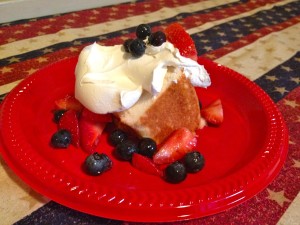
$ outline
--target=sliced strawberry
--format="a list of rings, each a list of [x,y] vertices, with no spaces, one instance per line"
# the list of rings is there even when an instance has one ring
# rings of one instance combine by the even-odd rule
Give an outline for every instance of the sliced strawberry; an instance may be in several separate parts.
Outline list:
[[[100,137],[106,125],[106,123],[97,122],[93,122],[84,118],[81,118],[79,121],[80,137],[80,145],[82,149],[88,153],[92,153],[96,151],[96,149],[100,142]]]
[[[92,112],[86,108],[83,108],[81,115],[83,117],[91,121],[96,122],[112,122],[112,115],[110,114],[97,114],[93,112]]]
[[[81,103],[72,95],[69,94],[64,97],[55,101],[55,104],[58,109],[70,110],[71,109],[76,111],[80,111],[82,108],[83,107]]]
[[[79,124],[77,114],[78,113],[74,110],[69,110],[65,112],[61,117],[58,124],[59,129],[66,129],[70,131],[72,139],[72,144],[77,147],[79,147]]]
[[[193,40],[191,37],[180,24],[176,23],[172,23],[174,24],[170,24],[165,30],[165,33],[168,41],[172,43],[175,47],[179,49],[180,54],[185,57],[190,58],[196,61],[197,61],[197,51]]]
[[[148,174],[154,175],[162,177],[163,175],[163,171],[158,168],[153,162],[150,158],[147,157],[137,153],[133,153],[132,157],[132,161],[131,162],[133,166],[139,170]]]
[[[223,109],[222,104],[220,99],[218,99],[214,101],[206,107],[201,110],[201,116],[210,124],[216,125],[220,125],[223,121],[224,116],[223,115]]]
[[[180,128],[172,133],[162,144],[159,148],[157,153],[155,154],[153,158],[153,162],[156,164],[168,164],[180,159],[187,153],[193,150],[193,149],[196,145],[197,139],[196,140],[196,135],[186,128]]]

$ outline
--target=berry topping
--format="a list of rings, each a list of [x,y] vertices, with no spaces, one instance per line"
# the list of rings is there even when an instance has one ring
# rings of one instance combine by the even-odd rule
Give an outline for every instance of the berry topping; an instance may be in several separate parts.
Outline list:
[[[161,31],[156,31],[158,32],[151,33],[151,29],[149,25],[145,24],[140,24],[136,29],[136,35],[137,39],[129,39],[124,42],[123,45],[125,52],[130,53],[131,53],[132,56],[137,58],[142,56],[145,53],[147,45],[148,44],[155,46],[159,46],[163,44],[167,39],[165,33]]]
[[[130,53],[129,47],[130,43],[134,40],[132,39],[127,39],[123,44],[123,45],[125,52]]]
[[[114,146],[116,146],[122,142],[127,139],[127,134],[123,131],[119,129],[117,129],[112,132],[111,133],[109,137],[109,142]]]
[[[186,154],[184,157],[183,161],[186,168],[187,172],[194,173],[199,171],[204,167],[205,161],[203,156],[200,152],[196,151],[192,151],[192,152]]]
[[[137,26],[136,30],[136,34],[137,38],[142,39],[140,40],[145,40],[149,35],[150,37],[151,31],[151,29],[149,25],[145,24],[141,24]]]
[[[135,39],[130,43],[129,48],[129,50],[133,57],[137,57],[136,58],[140,57],[145,53],[146,45],[141,39]]]
[[[196,61],[197,61],[197,51],[193,40],[191,37],[180,24],[176,23],[169,25],[165,30],[166,36],[168,41],[172,43],[175,47],[179,49],[180,54],[185,57],[190,58]]]
[[[185,166],[181,163],[177,161],[176,161],[166,167],[165,172],[165,177],[166,181],[170,182],[171,183],[178,183],[182,181],[186,178],[187,174]]]
[[[60,129],[64,129],[68,130],[71,134],[72,138],[72,144],[77,147],[79,147],[79,125],[76,111],[74,110],[67,110],[62,116],[59,121],[58,128]]]
[[[152,160],[147,157],[144,156],[137,153],[133,153],[132,157],[132,161],[131,162],[133,166],[139,170],[148,174],[155,175],[161,177],[162,177],[163,173],[162,170],[161,170],[154,164]]]
[[[87,173],[91,175],[95,176],[99,175],[108,170],[112,168],[112,162],[109,157],[105,154],[100,154],[96,152],[87,157],[84,163],[85,168]]]
[[[137,145],[133,142],[130,140],[125,140],[116,146],[115,151],[116,156],[122,160],[129,161],[133,158],[132,157],[133,153],[137,152]]]
[[[156,31],[158,32],[153,33],[149,36],[149,40],[148,38],[149,44],[150,44],[154,46],[161,46],[165,41],[166,43],[166,37],[165,33],[161,31]]]
[[[157,147],[156,143],[153,139],[149,138],[142,138],[139,143],[138,145],[139,153],[142,155],[146,156],[150,158],[152,158],[152,157],[156,151]]]
[[[214,101],[206,107],[202,109],[201,110],[201,115],[205,120],[207,122],[210,124],[215,125],[220,125],[223,121],[223,109],[220,98]]]
[[[153,157],[153,160],[155,164],[167,164],[179,160],[187,153],[192,151],[192,150],[195,146],[197,141],[196,136],[196,135],[186,128],[181,128],[171,133],[171,134],[162,144],[160,148],[158,150]]]
[[[68,130],[62,129],[60,130],[59,130],[52,135],[51,141],[51,145],[55,148],[66,148],[70,145],[71,141],[71,134]]]
[[[58,123],[63,114],[68,110],[62,109],[58,109],[54,111],[53,114],[53,121],[56,123]]]

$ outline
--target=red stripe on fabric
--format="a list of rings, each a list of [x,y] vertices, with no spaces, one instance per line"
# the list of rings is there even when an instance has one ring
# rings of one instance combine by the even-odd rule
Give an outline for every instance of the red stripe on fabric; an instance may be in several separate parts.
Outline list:
[[[49,18],[41,19],[32,19],[30,22],[26,21],[26,23],[22,24],[7,26],[0,28],[0,33],[2,37],[8,37],[5,39],[0,38],[0,44],[4,44],[16,41],[39,36],[55,33],[61,30],[72,28],[86,27],[91,25],[103,23],[117,20],[134,16],[142,15],[150,12],[154,12],[164,7],[168,7],[172,8],[187,4],[187,2],[172,0],[164,1],[157,0],[153,1],[147,1],[134,3],[123,4],[117,5],[113,7],[104,7],[80,11],[73,12],[55,16]],[[188,4],[199,2],[205,0],[190,0]]]

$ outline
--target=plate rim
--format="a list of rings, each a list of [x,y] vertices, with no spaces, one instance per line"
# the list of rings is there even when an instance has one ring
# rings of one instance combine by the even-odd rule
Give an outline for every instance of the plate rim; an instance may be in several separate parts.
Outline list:
[[[218,208],[206,210],[206,213],[200,212],[196,212],[188,215],[189,211],[194,211],[198,208],[203,206],[204,203],[200,201],[199,197],[193,197],[193,199],[199,199],[199,202],[193,203],[188,206],[186,200],[184,204],[187,207],[173,206],[169,202],[167,206],[153,206],[148,205],[148,209],[145,209],[145,206],[133,205],[124,213],[116,217],[115,213],[109,213],[110,210],[118,207],[123,209],[127,206],[123,204],[117,204],[113,201],[108,201],[107,199],[103,202],[96,201],[97,205],[106,208],[104,215],[98,212],[99,209],[86,209],[81,207],[76,204],[60,199],[55,199],[52,193],[46,193],[37,185],[28,179],[13,162],[6,150],[7,147],[5,143],[3,132],[0,131],[0,152],[4,160],[17,175],[36,191],[64,205],[89,214],[116,219],[140,222],[159,222],[174,221],[198,218],[204,216],[210,215],[233,207],[249,199],[262,190],[276,177],[281,169],[286,158],[288,146],[288,131],[282,116],[275,104],[267,94],[256,84],[237,72],[215,62],[207,60],[199,57],[198,61],[202,64],[209,66],[216,67],[221,70],[226,74],[231,76],[247,86],[257,97],[260,100],[264,107],[268,107],[268,114],[270,117],[270,127],[269,131],[276,127],[280,126],[281,129],[275,133],[269,133],[270,140],[264,148],[272,148],[275,144],[280,150],[276,153],[280,154],[280,160],[276,162],[272,162],[273,172],[267,178],[262,176],[268,168],[262,166],[258,169],[253,164],[254,171],[251,175],[253,182],[246,181],[242,182],[240,180],[241,174],[244,170],[216,182],[215,185],[219,185],[226,184],[228,179],[233,180],[233,175],[238,178],[234,185],[235,193],[227,193],[227,200],[231,207],[225,206],[219,206]],[[77,61],[77,57],[65,59],[49,65],[36,72],[29,77],[20,82],[5,98],[1,105],[0,112],[0,125],[3,125],[3,115],[10,115],[4,108],[9,107],[13,104],[12,101],[16,99],[21,94],[20,90],[29,83],[33,83],[37,76],[43,76],[43,72],[48,69],[67,62],[73,62]],[[129,212],[133,208],[138,211],[150,210],[152,212],[168,210],[176,211],[176,213],[163,217],[163,213],[157,213],[161,216],[159,218],[151,216],[137,217]],[[76,195],[79,200],[84,201],[91,198],[86,196],[87,193],[80,193],[80,191],[88,188],[83,184],[79,184],[80,188],[75,188],[72,193]],[[220,201],[220,193],[213,193],[209,191],[209,195],[204,197],[208,199],[213,199],[217,202]],[[196,187],[186,189],[188,196],[195,196]],[[250,193],[245,193],[244,188],[245,182],[252,186]],[[158,192],[159,198],[165,199],[166,192]],[[172,190],[174,196],[183,195],[178,191]],[[60,186],[62,181],[56,180],[62,178],[53,178]],[[120,191],[121,197],[114,195],[121,200],[124,193]],[[273,155],[273,161],[278,158]],[[259,188],[254,186],[259,182]],[[63,188],[70,189],[68,185]],[[36,164],[39,164],[38,159]],[[187,215],[184,218],[183,214]]]

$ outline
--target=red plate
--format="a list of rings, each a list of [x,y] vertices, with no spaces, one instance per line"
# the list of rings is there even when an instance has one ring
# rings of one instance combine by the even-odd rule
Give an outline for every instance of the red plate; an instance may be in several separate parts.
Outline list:
[[[71,58],[57,63],[43,69],[21,82],[5,99],[1,107],[0,122],[1,154],[7,163],[14,171],[18,175],[36,191],[65,206],[87,213],[108,218],[130,221],[173,221],[197,218],[217,213],[235,206],[252,197],[267,186],[279,172],[285,160],[287,154],[288,138],[287,129],[280,113],[268,95],[252,82],[241,75],[225,67],[199,58],[200,63],[204,64],[211,76],[212,86],[206,89],[197,89],[197,93],[204,106],[216,98],[221,98],[223,104],[225,122],[219,127],[207,127],[199,132],[198,148],[203,154],[206,160],[205,168],[197,174],[189,174],[186,180],[179,184],[170,184],[158,177],[145,174],[135,169],[128,162],[121,162],[112,157],[114,165],[110,171],[98,177],[92,177],[85,174],[82,170],[81,165],[87,155],[82,150],[71,147],[66,150],[55,150],[49,146],[49,140],[57,128],[52,121],[52,110],[54,106],[54,101],[74,91],[74,69],[78,58]],[[108,131],[102,137],[102,142],[98,150],[111,155],[112,149],[106,142]]]

